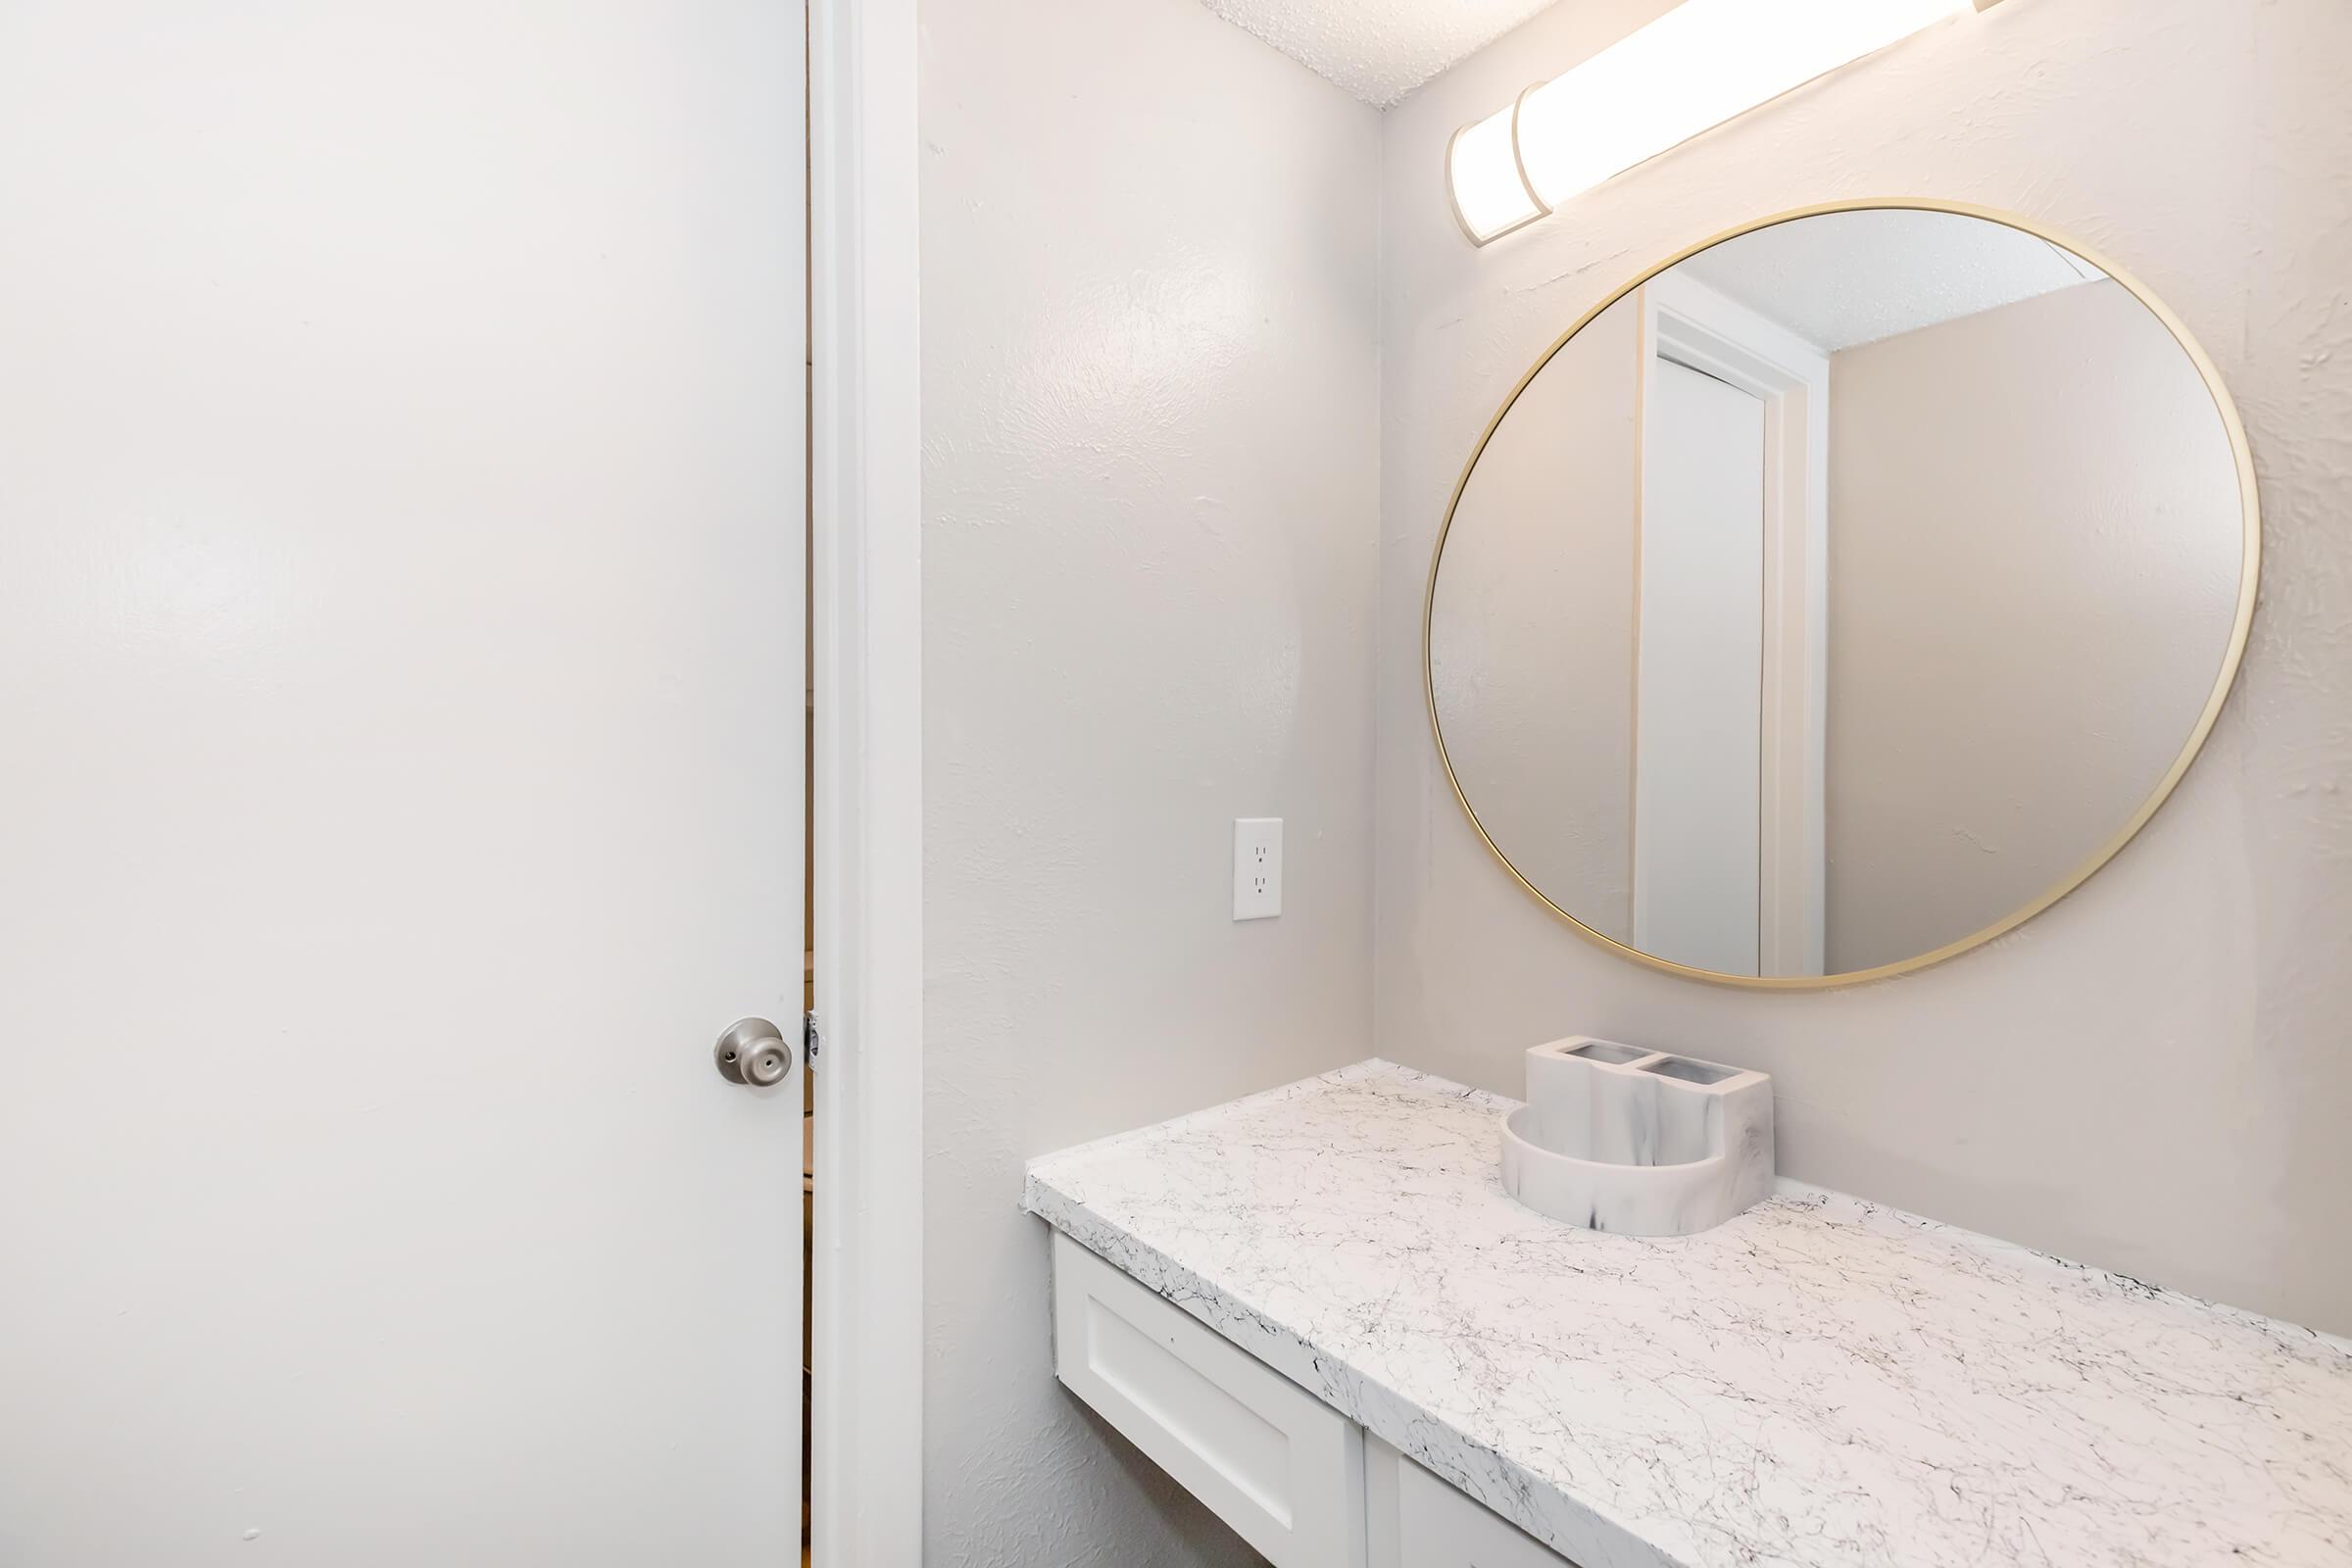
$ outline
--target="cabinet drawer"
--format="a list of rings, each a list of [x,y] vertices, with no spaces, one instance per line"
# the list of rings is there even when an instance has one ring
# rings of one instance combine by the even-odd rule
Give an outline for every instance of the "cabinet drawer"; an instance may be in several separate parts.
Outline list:
[[[1374,1523],[1371,1568],[1576,1568],[1573,1563],[1380,1441],[1371,1439],[1367,1457]]]
[[[1364,1553],[1362,1431],[1326,1404],[1057,1231],[1053,1241],[1055,1360],[1059,1380],[1279,1568],[1362,1568]]]

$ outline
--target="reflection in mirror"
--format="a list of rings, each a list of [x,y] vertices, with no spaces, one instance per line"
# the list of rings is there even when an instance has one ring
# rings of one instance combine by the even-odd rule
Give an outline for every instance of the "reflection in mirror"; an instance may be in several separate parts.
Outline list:
[[[2080,256],[2019,227],[1951,212],[1878,207],[1800,218],[1733,236],[1649,278],[1592,318],[1542,364],[1497,421],[1456,497],[1431,586],[1428,648],[1432,710],[1453,779],[1485,836],[1544,900],[1591,931],[1664,962],[1731,977],[1829,977],[1902,965],[2002,927],[2085,875],[2170,785],[2209,720],[2241,646],[2254,522],[2235,432],[2194,356],[2139,295]]]

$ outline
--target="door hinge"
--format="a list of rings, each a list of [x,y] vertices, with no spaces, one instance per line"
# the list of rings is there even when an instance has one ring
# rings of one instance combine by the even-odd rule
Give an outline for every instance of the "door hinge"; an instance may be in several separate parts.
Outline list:
[[[818,1017],[814,1009],[804,1013],[804,1045],[806,1061],[812,1066],[818,1061],[821,1048],[821,1034]]]

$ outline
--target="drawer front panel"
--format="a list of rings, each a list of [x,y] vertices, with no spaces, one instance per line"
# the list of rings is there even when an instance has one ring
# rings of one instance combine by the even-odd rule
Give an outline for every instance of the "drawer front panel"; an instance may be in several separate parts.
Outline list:
[[[1399,1457],[1396,1460],[1396,1562],[1411,1568],[1576,1568],[1573,1563],[1410,1460]]]
[[[1055,1359],[1059,1380],[1279,1568],[1363,1568],[1362,1431],[1324,1403],[1057,1231],[1054,1237]]]

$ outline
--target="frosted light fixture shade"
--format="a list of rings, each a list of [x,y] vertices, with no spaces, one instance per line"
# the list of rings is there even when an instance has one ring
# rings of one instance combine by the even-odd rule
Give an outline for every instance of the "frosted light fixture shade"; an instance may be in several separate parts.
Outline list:
[[[1482,244],[1613,176],[1754,107],[1944,18],[1980,9],[1980,0],[1685,0],[1682,4],[1553,80],[1529,88],[1517,104],[1458,132],[1448,162],[1463,226]],[[1490,232],[1473,220],[1462,182],[1466,174],[1481,181],[1476,197],[1491,216],[1503,212],[1501,181],[1491,172],[1492,152],[1465,163],[1464,145],[1488,146],[1499,129],[1510,133],[1510,172],[1523,182],[1531,212],[1504,225],[1490,216]]]
[[[1513,129],[1517,105],[1512,105],[1456,131],[1449,144],[1447,156],[1448,180],[1456,218],[1473,242],[1482,245],[1532,221],[1549,210],[1533,196],[1520,170]]]

